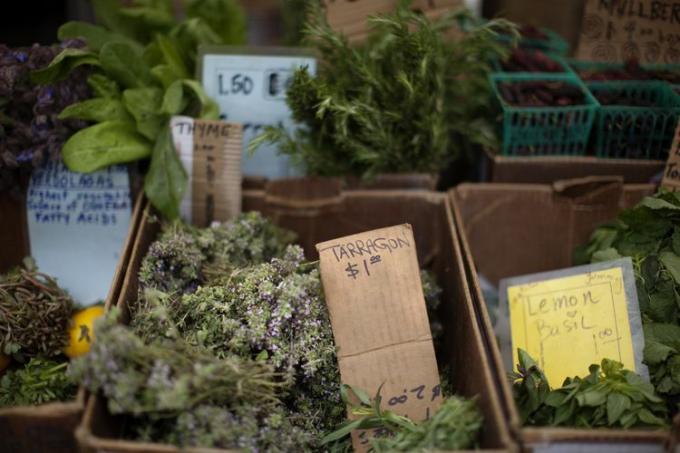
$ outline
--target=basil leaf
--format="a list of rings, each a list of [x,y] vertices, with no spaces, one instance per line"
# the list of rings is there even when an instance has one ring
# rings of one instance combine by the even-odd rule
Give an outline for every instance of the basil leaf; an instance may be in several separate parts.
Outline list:
[[[153,151],[150,168],[146,178],[144,187],[146,195],[156,209],[168,218],[173,219],[179,217],[179,205],[187,186],[188,178],[185,170],[175,150],[168,123],[162,129],[156,141]]]
[[[137,125],[137,131],[150,140],[155,140],[162,127],[165,116],[160,113],[161,106],[163,95],[159,88],[151,87],[143,88],[128,89],[123,92],[123,103],[134,118]]]
[[[680,284],[680,257],[674,253],[669,251],[665,251],[660,254],[659,258],[661,262],[665,268],[671,275],[676,284]]]
[[[66,48],[59,53],[45,68],[35,71],[31,75],[32,81],[38,84],[49,84],[60,80],[64,78],[75,68],[82,65],[89,65],[100,66],[100,59],[92,52],[86,49]]]
[[[130,162],[148,157],[151,153],[151,148],[149,142],[139,135],[131,124],[119,122],[107,121],[81,130],[71,136],[62,149],[62,155],[64,162],[71,171],[84,172],[91,172],[114,164]]]
[[[116,82],[105,75],[101,74],[93,74],[88,77],[87,83],[96,97],[115,98],[120,97],[120,90]]]
[[[74,118],[89,121],[101,122],[108,121],[119,121],[132,123],[132,118],[128,113],[120,100],[113,98],[94,98],[67,106],[60,114],[57,118],[62,119]]]
[[[629,398],[624,395],[620,393],[612,392],[607,397],[606,409],[607,411],[607,421],[610,426],[614,425],[620,418],[625,411],[630,408],[631,402]]]
[[[644,352],[643,354],[645,363],[649,365],[657,365],[662,363],[672,354],[676,352],[672,347],[663,344],[652,340],[647,340],[645,343]]]
[[[136,51],[134,47],[126,43],[120,42],[111,42],[104,45],[101,50],[100,55],[101,65],[107,73],[124,87],[131,88],[138,88],[146,86],[150,84],[152,80],[150,70],[143,62],[140,53]]]
[[[143,48],[136,42],[122,35],[109,31],[103,27],[85,22],[75,21],[69,21],[59,27],[57,35],[60,41],[73,38],[82,38],[86,43],[88,48],[95,51],[99,51],[105,43],[117,41],[126,42],[131,45],[136,47],[139,52]]]
[[[181,81],[177,80],[170,85],[166,91],[163,97],[161,109],[162,112],[168,115],[177,115],[182,111],[185,105],[183,94],[183,85]]]

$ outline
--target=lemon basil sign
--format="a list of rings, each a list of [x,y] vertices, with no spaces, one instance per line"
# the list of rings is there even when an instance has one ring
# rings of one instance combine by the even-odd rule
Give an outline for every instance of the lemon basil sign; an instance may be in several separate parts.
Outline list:
[[[507,315],[502,321],[509,324],[510,338],[504,339],[502,347],[506,361],[518,364],[518,349],[524,350],[534,357],[550,382],[563,382],[565,378],[580,375],[593,363],[599,363],[604,359],[615,360],[646,378],[648,374],[646,366],[642,364],[644,341],[631,260],[627,258],[607,262],[501,280],[501,306]]]
[[[69,331],[69,342],[63,352],[70,358],[73,358],[81,356],[89,352],[91,345],[94,340],[94,321],[105,313],[103,306],[94,306],[80,311],[73,316],[72,322]]]

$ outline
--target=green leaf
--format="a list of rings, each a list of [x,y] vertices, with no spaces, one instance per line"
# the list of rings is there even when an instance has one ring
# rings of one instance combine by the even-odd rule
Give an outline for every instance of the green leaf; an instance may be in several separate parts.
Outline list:
[[[246,37],[246,25],[245,14],[242,8],[236,0],[194,0],[187,6],[187,18],[199,18],[205,22],[211,29],[218,33],[223,44],[244,44]]]
[[[128,123],[108,121],[83,129],[72,135],[64,145],[62,151],[63,160],[69,169],[78,172],[91,172],[114,164],[130,162],[148,157],[151,153],[151,148],[149,142],[136,133],[134,126]]]
[[[138,88],[146,86],[150,84],[152,80],[150,70],[143,62],[140,54],[133,47],[126,43],[120,42],[112,42],[104,45],[101,50],[100,55],[101,64],[106,73],[126,88]]]
[[[173,219],[179,217],[179,206],[187,185],[187,175],[174,147],[170,131],[169,124],[166,124],[161,131],[154,147],[149,171],[146,177],[144,189],[147,196],[155,208],[168,218]]]
[[[593,263],[609,261],[618,259],[622,258],[622,257],[615,248],[609,248],[597,251],[593,253],[592,260]]]
[[[96,73],[89,76],[87,82],[96,97],[115,98],[119,98],[121,93],[117,83],[105,75]]]
[[[673,348],[658,342],[652,340],[648,340],[645,342],[644,355],[644,360],[646,364],[651,365],[657,365],[665,361],[672,354],[676,352]]]
[[[323,445],[339,440],[347,436],[354,430],[359,428],[362,423],[362,419],[359,419],[351,421],[347,421],[340,425],[338,429],[327,435],[322,438],[321,443]]]
[[[675,255],[680,255],[680,228],[676,227],[673,234],[672,239],[672,250],[677,254]]]
[[[93,98],[66,107],[59,115],[59,119],[74,118],[89,121],[99,122],[110,121],[119,121],[132,123],[132,119],[121,102],[117,99],[111,98]]]
[[[92,52],[86,49],[66,48],[59,53],[50,63],[47,67],[33,72],[31,76],[32,81],[39,84],[49,84],[63,79],[75,68],[82,65],[89,65],[100,66],[100,59]]]
[[[169,88],[171,84],[181,79],[181,77],[176,73],[173,70],[169,65],[157,65],[152,68],[151,72],[155,79],[161,83],[165,89]]]
[[[647,196],[641,201],[638,206],[644,206],[649,208],[653,210],[668,210],[675,211],[680,210],[680,206],[673,204],[658,197],[651,197]]]
[[[577,395],[576,398],[580,406],[595,407],[604,404],[607,398],[607,393],[602,390],[596,390],[590,387],[589,389],[580,394]]]
[[[135,47],[139,51],[143,50],[140,44],[135,41],[122,35],[110,31],[101,26],[96,25],[85,22],[75,21],[70,21],[59,27],[57,37],[62,41],[69,39],[81,38],[84,39],[89,49],[99,51],[105,43],[117,41],[126,42]]]
[[[630,408],[631,404],[630,399],[626,396],[620,393],[612,392],[607,397],[607,419],[610,426],[614,425],[620,418],[625,411]]]
[[[177,80],[170,85],[166,91],[163,97],[161,109],[162,112],[168,115],[177,115],[182,111],[185,105],[183,95],[183,85],[181,80]]]
[[[363,389],[356,387],[350,386],[350,389],[355,396],[356,394],[356,396],[362,404],[369,406],[371,405],[371,401],[370,397],[367,392],[366,393]]]
[[[188,80],[183,80],[184,87],[188,88],[190,92],[194,95],[197,100],[200,107],[198,113],[192,112],[186,112],[191,116],[203,119],[212,119],[214,120],[219,119],[219,109],[216,103],[210,98],[209,98],[198,81],[186,79]]]
[[[640,421],[648,425],[655,426],[665,426],[667,425],[666,421],[658,417],[653,414],[646,408],[641,408],[637,413],[638,418],[639,416]]]
[[[166,36],[161,35],[157,35],[156,39],[156,43],[161,52],[165,62],[179,78],[185,79],[191,77],[179,52],[174,42]]]
[[[660,254],[659,258],[665,269],[669,271],[676,283],[676,284],[680,284],[680,257],[674,253],[669,251],[665,251]]]
[[[167,11],[151,7],[124,7],[119,10],[119,14],[124,18],[133,19],[140,22],[142,27],[146,27],[163,30],[168,29],[174,25],[174,19]]]
[[[134,118],[139,132],[144,136],[150,140],[155,140],[162,127],[167,117],[161,113],[161,106],[163,99],[163,93],[159,88],[151,87],[146,88],[140,88],[128,89],[123,92],[123,103]]]
[[[105,26],[112,31],[133,39],[139,39],[140,32],[137,24],[127,18],[122,16],[120,12],[121,8],[121,4],[120,0],[91,0],[96,19]]]

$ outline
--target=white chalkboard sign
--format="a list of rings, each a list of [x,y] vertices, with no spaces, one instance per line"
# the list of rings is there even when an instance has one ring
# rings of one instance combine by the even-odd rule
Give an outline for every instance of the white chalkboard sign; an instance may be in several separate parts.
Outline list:
[[[258,176],[270,178],[282,178],[297,175],[286,156],[279,156],[275,145],[264,145],[251,157],[246,151],[248,145],[267,125],[282,125],[292,132],[296,127],[291,118],[290,111],[285,100],[286,89],[295,70],[299,67],[307,67],[311,74],[316,74],[316,60],[309,51],[283,48],[260,48],[254,49],[227,47],[208,47],[200,49],[200,58],[199,77],[207,94],[218,102],[222,120],[243,124],[243,141],[242,172],[244,176]]]

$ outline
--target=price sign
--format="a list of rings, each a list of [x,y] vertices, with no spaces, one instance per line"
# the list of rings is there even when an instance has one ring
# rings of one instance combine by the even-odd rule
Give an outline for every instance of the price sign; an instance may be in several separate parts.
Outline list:
[[[576,57],[585,60],[612,62],[622,62],[629,59],[636,59],[642,63],[660,63],[671,64],[680,63],[680,1],[638,0],[615,1],[611,0],[586,0]]]
[[[579,267],[553,272],[513,278],[501,281],[502,304],[509,310],[513,367],[518,363],[517,348],[525,349],[539,363],[552,385],[560,385],[566,377],[582,376],[587,372],[588,366],[605,358],[619,361],[627,368],[646,376],[647,372],[641,361],[644,342],[631,259],[627,258],[606,263]]]
[[[276,145],[262,145],[253,156],[246,152],[249,143],[262,132],[266,126],[282,125],[292,134],[296,128],[286,101],[286,92],[295,70],[300,67],[307,67],[310,73],[316,74],[316,60],[309,51],[294,49],[268,48],[256,49],[248,49],[225,47],[207,47],[200,50],[201,67],[199,72],[206,93],[218,103],[222,120],[243,124],[243,147],[241,163],[242,173],[247,176],[260,176],[270,178],[290,177],[297,174],[291,165],[288,157],[278,155]]]
[[[661,186],[671,191],[676,191],[680,190],[680,119],[676,128],[675,135],[667,161],[662,180]]]
[[[437,410],[442,400],[440,383],[423,293],[413,234],[410,225],[400,225],[345,237],[317,244],[320,260],[321,276],[338,353],[339,368],[343,382],[360,388],[374,395],[382,384],[383,407],[418,421],[427,419]],[[353,441],[356,450],[364,451],[368,448],[371,436],[377,433],[354,432]]]
[[[131,201],[128,171],[125,166],[113,166],[88,174],[70,172],[62,163],[51,163],[33,172],[28,192],[27,203],[28,228],[32,255],[41,271],[56,277],[60,286],[66,289],[76,301],[84,305],[94,304],[106,298],[114,275],[122,247],[126,238],[131,217]]]

